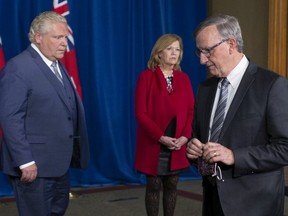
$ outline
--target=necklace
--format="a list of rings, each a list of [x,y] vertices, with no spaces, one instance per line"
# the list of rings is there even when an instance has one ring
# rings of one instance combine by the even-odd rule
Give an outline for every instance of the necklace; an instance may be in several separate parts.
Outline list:
[[[167,83],[167,87],[166,88],[169,94],[172,94],[174,92],[172,84],[173,78],[173,74],[172,74],[169,76],[165,77]]]
[[[173,92],[174,92],[172,84],[173,80],[173,70],[170,70],[165,73],[163,69],[161,69],[162,72],[167,84],[167,87],[166,88],[170,96]]]
[[[166,73],[163,71],[162,72],[165,78],[172,76],[173,78],[173,71],[173,70]]]

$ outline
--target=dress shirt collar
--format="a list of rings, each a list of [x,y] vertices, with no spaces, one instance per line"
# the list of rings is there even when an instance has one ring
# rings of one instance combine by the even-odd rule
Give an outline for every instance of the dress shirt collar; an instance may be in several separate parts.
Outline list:
[[[243,76],[248,66],[249,62],[246,56],[244,54],[241,60],[238,64],[231,72],[227,77],[227,78],[233,89],[237,88],[238,87]]]
[[[39,49],[35,44],[31,43],[31,47],[39,54],[42,59],[47,65],[50,69],[51,67],[52,61],[48,59],[48,58],[43,55]]]

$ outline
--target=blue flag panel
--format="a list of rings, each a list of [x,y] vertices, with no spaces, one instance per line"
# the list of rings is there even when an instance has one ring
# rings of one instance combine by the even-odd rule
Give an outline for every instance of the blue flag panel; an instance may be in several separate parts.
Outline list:
[[[95,186],[119,184],[141,184],[145,182],[143,176],[136,172],[133,167],[134,159],[136,123],[134,113],[134,92],[137,78],[139,73],[146,68],[152,47],[159,36],[166,33],[175,33],[182,37],[184,45],[184,54],[181,67],[189,76],[195,92],[200,81],[204,80],[206,76],[205,69],[199,64],[199,60],[193,53],[195,46],[192,36],[192,32],[196,27],[206,16],[206,1],[192,0],[122,0],[118,1],[106,0],[95,0],[75,1],[69,0],[69,24],[73,30],[73,34],[77,53],[78,70],[82,87],[83,101],[86,111],[91,150],[91,160],[89,168],[85,170],[77,170],[71,169],[71,186]],[[29,44],[28,33],[32,19],[41,12],[53,9],[53,0],[0,0],[0,30],[6,62],[26,48]],[[5,196],[13,194],[6,176],[0,173],[0,196]],[[199,178],[197,171],[191,167],[190,171],[182,175],[182,179]]]

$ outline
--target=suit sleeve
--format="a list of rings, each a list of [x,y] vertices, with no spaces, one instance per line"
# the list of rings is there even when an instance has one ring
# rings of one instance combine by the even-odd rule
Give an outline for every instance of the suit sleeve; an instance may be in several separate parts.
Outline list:
[[[272,85],[269,91],[264,114],[259,124],[264,124],[262,131],[255,131],[255,138],[254,143],[248,144],[243,143],[243,148],[233,149],[235,160],[234,176],[238,176],[260,172],[264,172],[278,169],[288,164],[288,84],[287,80],[279,76]],[[263,143],[257,143],[260,138]]]
[[[25,134],[25,126],[26,108],[27,104],[28,96],[31,92],[29,92],[27,86],[24,81],[15,65],[12,60],[2,72],[0,80],[0,105],[1,103],[0,115],[1,127],[2,127],[5,140],[5,145],[7,145],[8,150],[14,162],[13,166],[18,167],[26,163],[33,161],[33,159],[29,143],[27,141]]]

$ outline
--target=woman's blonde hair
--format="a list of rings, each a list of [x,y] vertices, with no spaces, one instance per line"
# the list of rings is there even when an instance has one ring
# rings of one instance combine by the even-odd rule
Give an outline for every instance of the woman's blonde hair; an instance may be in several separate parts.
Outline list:
[[[162,63],[161,59],[159,57],[159,53],[160,53],[166,48],[172,44],[173,42],[178,41],[180,46],[180,54],[177,62],[174,67],[174,69],[181,71],[180,63],[182,59],[183,55],[183,43],[181,37],[175,34],[165,34],[160,37],[159,37],[154,46],[151,53],[150,58],[147,65],[149,69],[150,69],[154,70],[156,66],[161,65]]]

